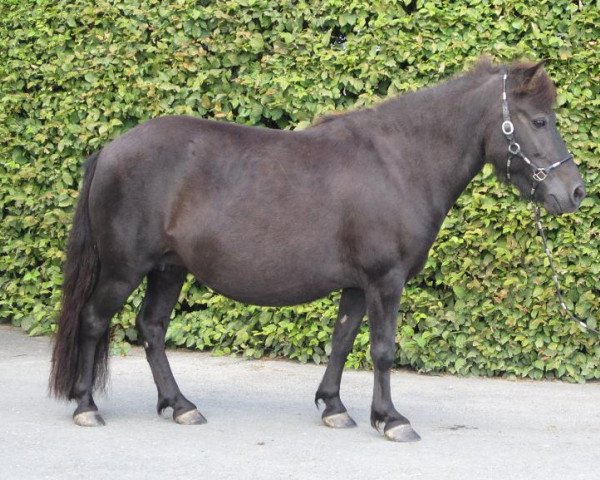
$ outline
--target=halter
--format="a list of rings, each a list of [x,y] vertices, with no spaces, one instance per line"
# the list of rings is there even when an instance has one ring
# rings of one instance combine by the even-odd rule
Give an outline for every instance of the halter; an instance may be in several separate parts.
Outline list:
[[[508,106],[506,88],[507,72],[504,70],[503,77],[502,112],[503,116],[502,131],[508,142],[508,150],[509,154],[507,159],[506,176],[510,182],[510,167],[513,158],[517,157],[522,159],[532,170],[532,186],[530,194],[530,200],[534,210],[535,218],[535,222],[544,247],[551,271],[557,297],[561,308],[561,312],[585,330],[596,334],[600,336],[600,331],[593,328],[570,311],[565,302],[560,285],[557,272],[555,268],[552,255],[549,248],[544,228],[541,221],[540,208],[533,200],[537,188],[545,179],[551,171],[559,167],[566,162],[573,159],[572,154],[567,155],[565,158],[547,167],[538,167],[523,154],[519,145],[514,138],[514,124],[512,123]]]
[[[568,154],[565,158],[547,167],[539,167],[529,159],[522,153],[520,145],[516,141],[514,137],[514,124],[512,123],[507,100],[506,83],[508,74],[504,70],[503,77],[502,110],[503,116],[502,131],[506,138],[508,143],[508,153],[506,171],[507,180],[511,181],[510,169],[513,158],[521,158],[532,170],[532,186],[530,194],[530,200],[533,200],[536,190],[540,183],[544,181],[550,172],[573,158],[572,154]]]

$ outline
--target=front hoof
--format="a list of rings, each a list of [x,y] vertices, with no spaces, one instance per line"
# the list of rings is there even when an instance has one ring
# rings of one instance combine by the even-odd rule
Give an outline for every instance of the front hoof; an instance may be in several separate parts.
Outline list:
[[[92,427],[105,426],[105,422],[103,418],[95,411],[88,411],[86,412],[79,413],[73,416],[74,422],[77,425],[85,427]]]
[[[401,425],[392,426],[388,428],[384,429],[383,433],[386,438],[392,441],[397,442],[406,442],[404,443],[420,441],[421,437],[414,431],[410,424],[399,424]],[[378,427],[378,430],[382,431]]]
[[[199,425],[207,423],[207,420],[196,410],[198,409],[194,409],[186,412],[180,415],[173,417],[176,423],[184,425]]]
[[[327,416],[323,416],[322,419],[325,425],[334,428],[346,428],[357,427],[355,421],[351,418],[347,412],[339,413]]]

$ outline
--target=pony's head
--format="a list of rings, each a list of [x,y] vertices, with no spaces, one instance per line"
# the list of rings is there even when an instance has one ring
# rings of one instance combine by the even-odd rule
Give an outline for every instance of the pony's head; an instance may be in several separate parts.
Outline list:
[[[517,63],[505,68],[500,68],[494,76],[497,80],[498,90],[497,100],[492,98],[492,107],[491,120],[485,146],[486,160],[495,166],[498,177],[515,185],[524,197],[542,204],[547,211],[553,215],[576,211],[585,196],[585,189],[582,178],[557,129],[556,118],[553,108],[556,96],[556,89],[543,68],[543,61],[536,64],[526,63]]]

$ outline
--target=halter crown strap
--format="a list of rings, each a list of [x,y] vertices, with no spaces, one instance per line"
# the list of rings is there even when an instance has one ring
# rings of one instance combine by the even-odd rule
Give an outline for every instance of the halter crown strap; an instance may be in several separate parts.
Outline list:
[[[512,137],[514,130],[514,126],[511,120],[507,99],[506,83],[507,81],[507,73],[505,70],[503,73],[503,82],[502,105],[503,120],[502,127],[502,131],[507,137],[510,136]]]

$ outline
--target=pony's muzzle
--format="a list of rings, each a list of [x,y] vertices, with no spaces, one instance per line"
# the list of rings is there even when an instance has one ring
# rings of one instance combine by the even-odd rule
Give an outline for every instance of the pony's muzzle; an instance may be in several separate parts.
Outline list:
[[[577,185],[573,191],[571,195],[571,200],[575,207],[575,209],[579,208],[580,205],[583,199],[584,199],[586,195],[586,191],[584,186],[581,182],[581,184]]]
[[[582,201],[586,195],[586,191],[583,183],[579,182],[573,187],[567,187],[568,189],[562,192],[558,191],[553,192],[551,191],[543,203],[545,208],[550,214],[557,215],[574,212],[579,208]]]

